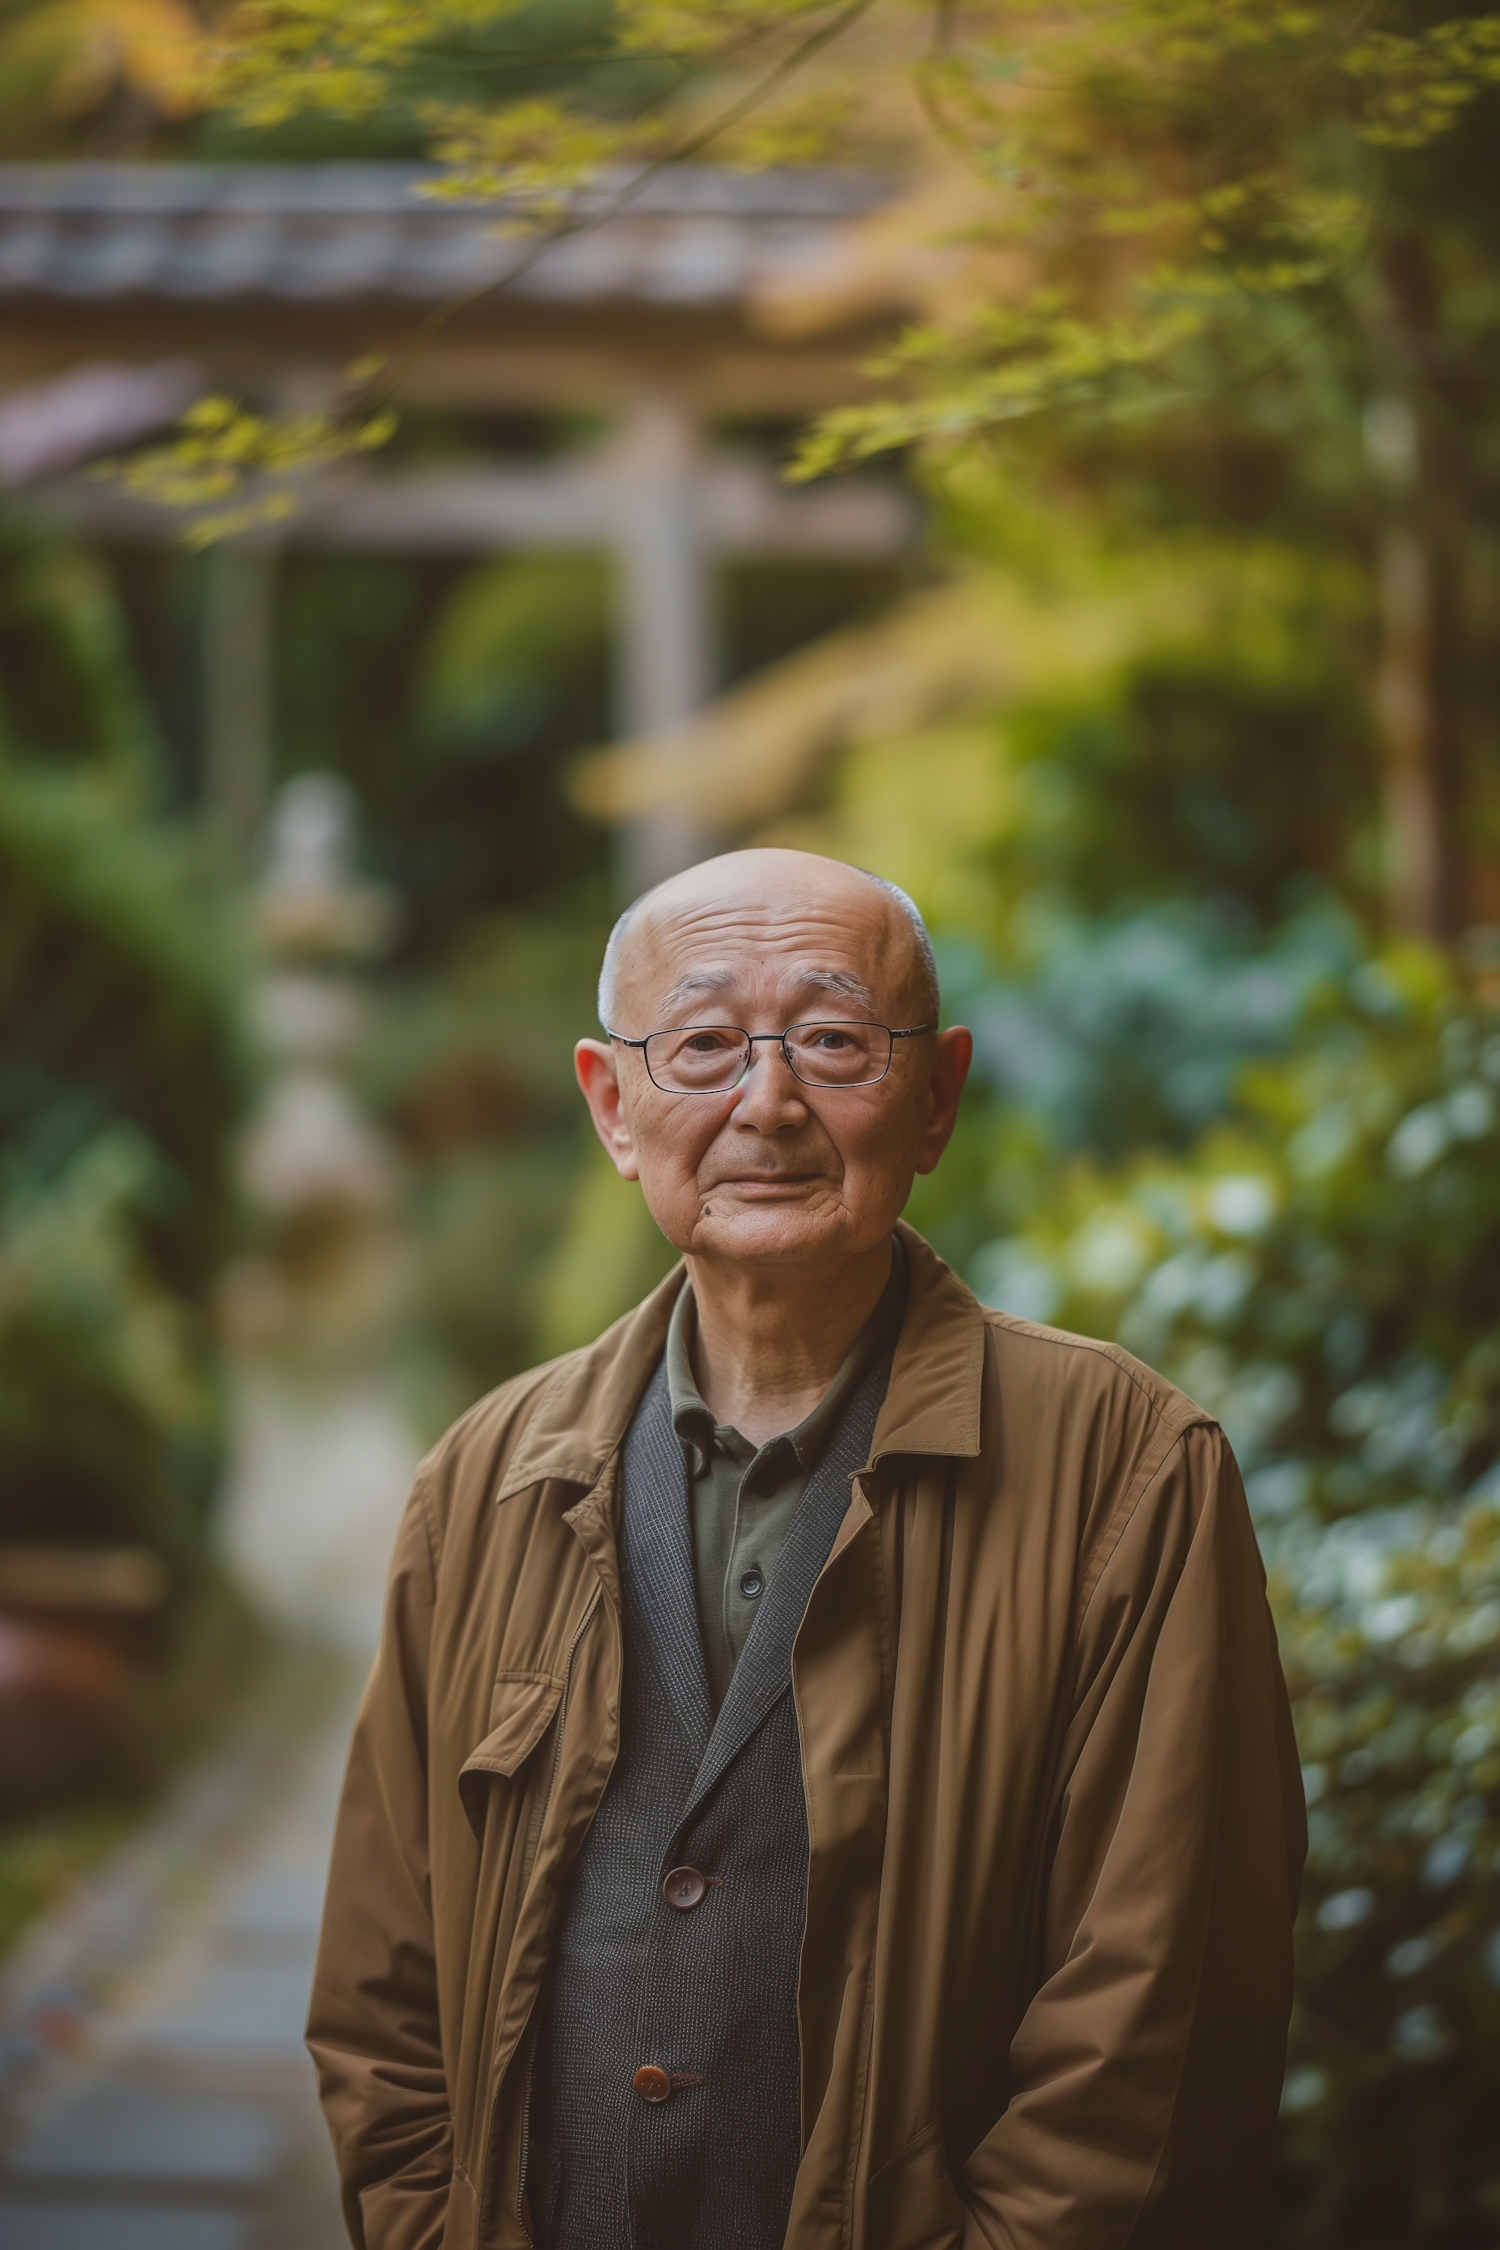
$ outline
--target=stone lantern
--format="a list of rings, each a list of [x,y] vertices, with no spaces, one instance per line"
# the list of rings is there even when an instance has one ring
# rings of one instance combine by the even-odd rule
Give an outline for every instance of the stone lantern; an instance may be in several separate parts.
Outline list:
[[[233,1453],[219,1520],[230,1567],[264,1613],[284,1628],[361,1649],[373,1642],[388,1547],[418,1448],[393,1397],[388,1365],[402,1297],[401,1172],[395,1150],[359,1106],[348,1072],[367,1013],[360,973],[389,943],[395,910],[390,894],[357,878],[353,864],[353,801],[346,783],[312,772],[286,783],[272,804],[263,873],[252,903],[262,958],[253,1014],[270,1074],[242,1147],[242,1177],[259,1239],[227,1275],[221,1306],[233,1367]]]

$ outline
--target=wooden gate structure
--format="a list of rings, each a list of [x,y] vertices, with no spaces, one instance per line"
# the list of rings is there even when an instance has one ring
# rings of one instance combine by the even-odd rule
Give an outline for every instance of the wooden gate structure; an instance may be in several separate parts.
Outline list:
[[[605,550],[615,561],[620,731],[668,740],[711,695],[712,571],[727,558],[823,557],[868,562],[899,554],[916,530],[914,495],[894,477],[850,476],[796,490],[766,461],[715,436],[734,421],[794,420],[859,393],[858,363],[890,334],[888,319],[868,315],[808,334],[788,333],[773,315],[778,287],[815,276],[887,190],[860,178],[679,169],[661,173],[624,209],[548,247],[522,277],[500,288],[526,245],[486,208],[421,197],[422,169],[390,164],[220,165],[0,164],[0,395],[33,392],[84,366],[173,369],[176,388],[222,391],[282,411],[322,403],[360,356],[398,352],[432,310],[472,293],[401,375],[398,404],[476,414],[598,417],[599,439],[554,455],[496,454],[403,469],[367,457],[321,474],[290,524],[216,549],[206,632],[205,768],[210,794],[243,835],[259,822],[270,764],[269,641],[272,579],[282,544],[456,555],[532,548]],[[32,503],[80,529],[122,543],[175,537],[172,519],[76,472],[30,479]],[[620,881],[627,892],[694,858],[712,843],[684,815],[657,813],[622,835]]]

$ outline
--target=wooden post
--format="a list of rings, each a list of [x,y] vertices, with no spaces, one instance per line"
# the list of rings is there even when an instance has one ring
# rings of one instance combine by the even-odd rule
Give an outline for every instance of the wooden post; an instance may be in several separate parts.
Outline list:
[[[1422,543],[1409,526],[1396,521],[1383,534],[1379,563],[1381,642],[1375,699],[1383,747],[1382,818],[1386,901],[1393,925],[1432,938],[1443,934],[1443,846],[1438,801],[1432,671],[1433,620],[1431,575]]]
[[[204,750],[203,798],[206,815],[237,872],[246,870],[264,820],[273,766],[275,551],[270,545],[225,543],[210,549],[206,562],[208,577],[202,649]]]
[[[1462,930],[1468,901],[1458,825],[1464,788],[1461,738],[1463,487],[1455,445],[1454,373],[1446,345],[1437,277],[1428,243],[1407,234],[1388,243],[1379,264],[1383,288],[1374,330],[1376,366],[1386,372],[1385,394],[1372,402],[1365,416],[1366,450],[1385,494],[1378,567],[1382,643],[1375,697],[1383,752],[1383,817],[1386,905],[1392,925],[1442,943]]]
[[[1417,435],[1408,408],[1389,399],[1377,405],[1387,431],[1388,455],[1381,465],[1389,491],[1378,560],[1381,641],[1375,700],[1382,747],[1382,813],[1386,905],[1393,926],[1442,943],[1455,935],[1463,921],[1464,883],[1456,829],[1461,774],[1456,709],[1457,578],[1439,495],[1424,490],[1417,464]],[[1404,416],[1412,430],[1404,468],[1394,437]]]
[[[708,700],[712,687],[709,573],[697,487],[700,442],[696,418],[685,400],[663,387],[639,393],[628,408],[616,457],[616,554],[620,660],[619,685],[621,732],[670,740]],[[699,823],[682,808],[670,807],[623,825],[618,844],[618,885],[625,900],[707,854],[711,841]]]

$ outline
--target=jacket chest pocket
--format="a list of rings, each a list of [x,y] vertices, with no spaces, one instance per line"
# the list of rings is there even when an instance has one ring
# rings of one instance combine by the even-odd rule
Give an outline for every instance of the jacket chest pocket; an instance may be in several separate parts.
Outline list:
[[[489,1732],[468,1756],[460,1770],[457,1784],[465,1812],[477,1836],[483,1832],[490,1777],[512,1778],[536,1749],[552,1722],[563,1694],[563,1678],[550,1673],[501,1673],[492,1690]]]

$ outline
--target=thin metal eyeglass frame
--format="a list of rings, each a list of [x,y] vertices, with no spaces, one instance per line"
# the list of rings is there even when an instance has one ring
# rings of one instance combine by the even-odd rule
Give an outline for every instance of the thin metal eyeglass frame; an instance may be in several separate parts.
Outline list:
[[[939,1024],[935,1021],[913,1027],[899,1028],[869,1023],[861,1019],[810,1019],[807,1024],[793,1024],[780,1034],[753,1034],[737,1026],[714,1025],[663,1027],[686,1034],[696,1031],[737,1031],[751,1049],[740,1075],[731,1083],[715,1088],[664,1087],[655,1077],[645,1053],[651,1039],[663,1035],[660,1031],[641,1038],[629,1038],[606,1027],[606,1037],[622,1046],[640,1050],[653,1086],[674,1097],[691,1098],[723,1095],[740,1088],[753,1064],[753,1046],[758,1043],[779,1043],[789,1071],[798,1082],[822,1091],[842,1091],[881,1083],[888,1074],[894,1054],[894,1041],[938,1032]],[[806,1079],[797,1070],[787,1043],[793,1032],[825,1023],[832,1027],[845,1026],[886,1031],[891,1044],[883,1070],[874,1078],[840,1083]]]

